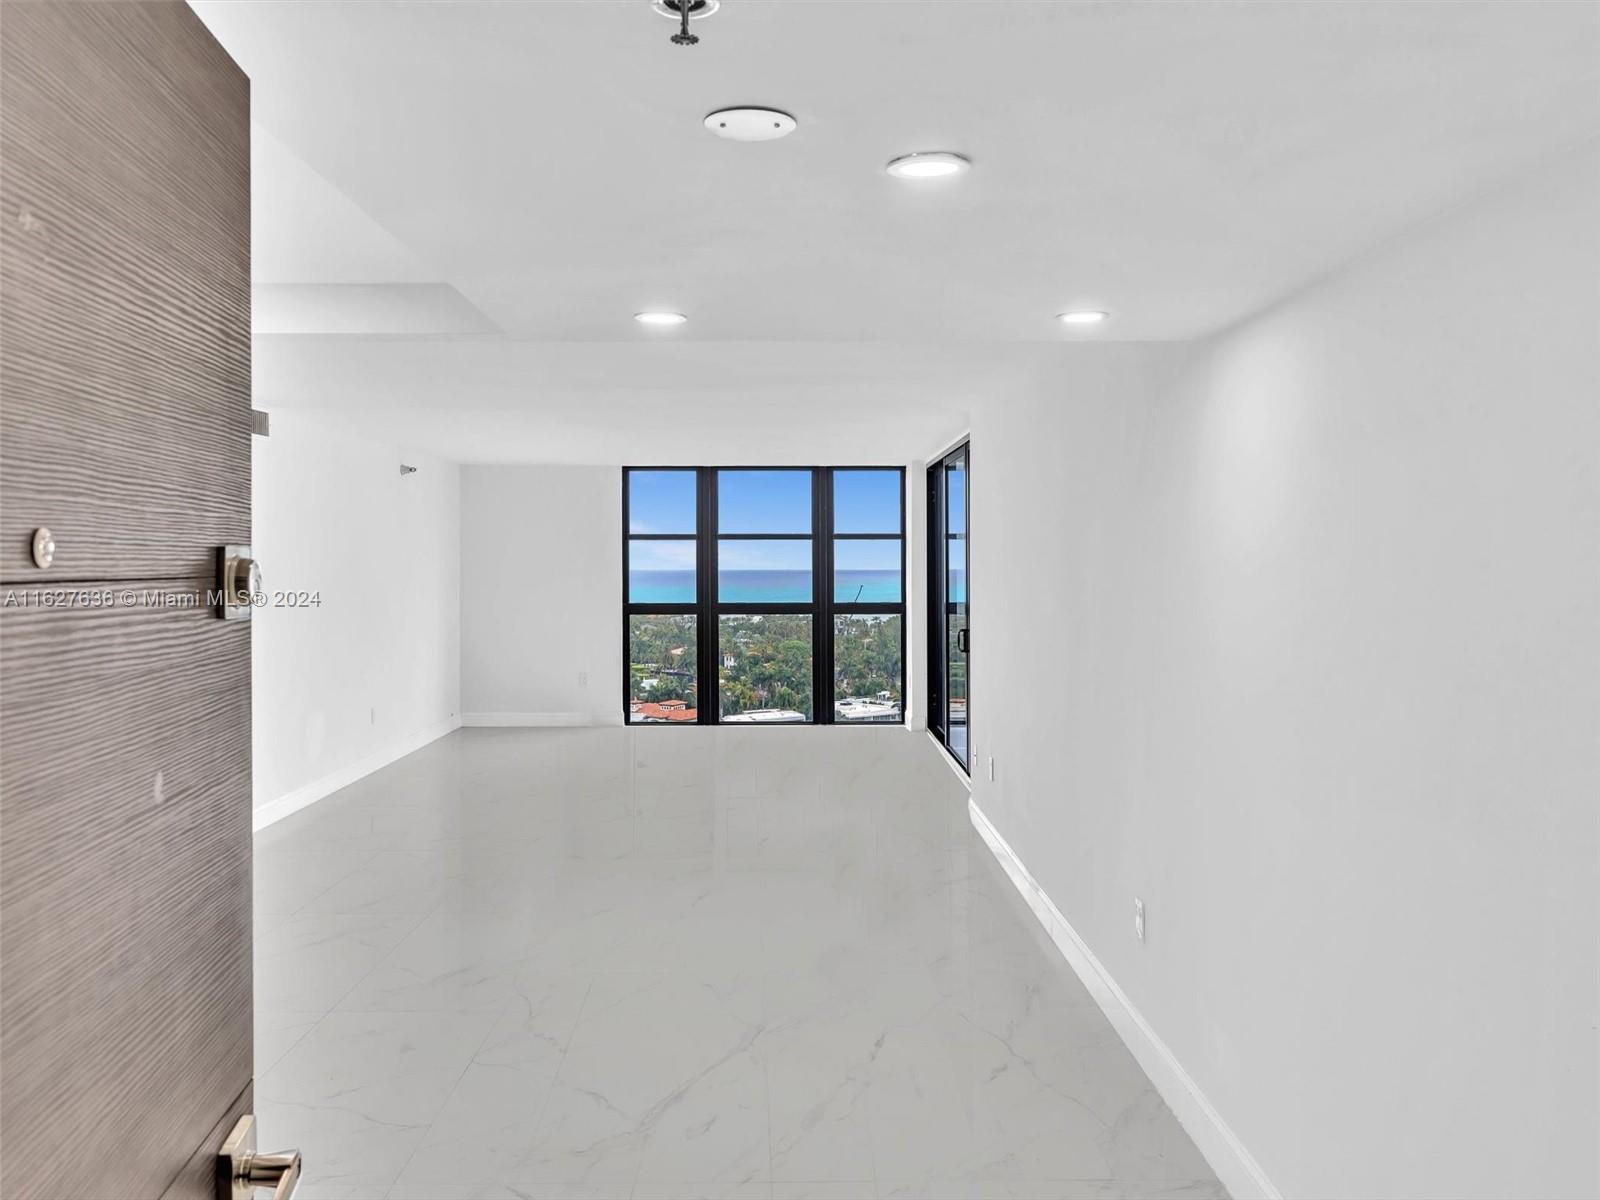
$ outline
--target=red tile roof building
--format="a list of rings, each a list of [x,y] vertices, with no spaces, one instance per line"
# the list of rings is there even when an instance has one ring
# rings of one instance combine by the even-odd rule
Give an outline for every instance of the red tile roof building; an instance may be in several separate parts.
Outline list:
[[[631,716],[637,721],[654,722],[693,722],[697,720],[697,709],[688,706],[685,700],[668,700],[657,703],[637,701],[630,703]]]

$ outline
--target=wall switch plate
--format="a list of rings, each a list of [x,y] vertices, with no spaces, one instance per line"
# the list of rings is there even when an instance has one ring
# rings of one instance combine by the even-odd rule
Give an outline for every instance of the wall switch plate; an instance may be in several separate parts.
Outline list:
[[[995,768],[994,757],[991,755],[987,757],[987,770],[988,780],[992,782],[995,778]]]
[[[1136,897],[1134,901],[1134,924],[1136,937],[1141,943],[1145,941],[1146,924],[1144,903],[1141,899]]]

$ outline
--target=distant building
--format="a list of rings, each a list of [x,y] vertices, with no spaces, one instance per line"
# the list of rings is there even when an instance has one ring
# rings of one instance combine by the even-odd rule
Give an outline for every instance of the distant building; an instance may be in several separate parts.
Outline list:
[[[803,713],[792,709],[752,709],[741,713],[727,715],[721,718],[722,723],[804,723],[807,719]]]
[[[640,723],[678,723],[693,722],[697,720],[697,708],[689,707],[687,701],[679,699],[656,702],[634,701],[630,703],[630,713],[633,720]]]
[[[881,723],[898,722],[902,719],[900,702],[889,691],[879,691],[874,698],[853,697],[836,701],[834,706],[835,720],[839,722],[877,722]]]

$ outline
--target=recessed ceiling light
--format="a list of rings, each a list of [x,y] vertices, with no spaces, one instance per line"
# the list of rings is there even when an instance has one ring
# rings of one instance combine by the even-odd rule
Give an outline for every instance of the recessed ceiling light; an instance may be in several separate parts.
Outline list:
[[[911,153],[898,157],[889,162],[886,169],[888,173],[898,178],[913,179],[943,178],[965,173],[971,166],[970,160],[959,154],[945,151]]]
[[[756,107],[737,107],[715,111],[704,118],[705,127],[719,137],[740,141],[765,141],[783,137],[795,130],[797,123],[794,117],[779,110]]]
[[[1108,319],[1109,314],[1103,311],[1087,310],[1078,310],[1059,313],[1056,318],[1062,325],[1075,326],[1087,326],[1100,324]]]
[[[669,311],[652,310],[639,312],[634,315],[634,319],[642,325],[662,327],[683,325],[688,320],[687,316],[681,313]]]

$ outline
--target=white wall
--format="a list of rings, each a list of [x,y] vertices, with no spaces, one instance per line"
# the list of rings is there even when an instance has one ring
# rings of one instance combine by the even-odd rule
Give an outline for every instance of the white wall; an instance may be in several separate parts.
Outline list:
[[[621,723],[622,652],[621,645],[621,475],[617,466],[470,466],[462,468],[462,700],[467,723]]]
[[[334,431],[299,410],[273,411],[270,436],[253,438],[253,543],[269,594],[287,590],[317,593],[321,607],[265,607],[254,612],[253,628],[254,791],[258,825],[309,802],[454,727],[459,718],[460,468],[410,450]],[[401,477],[401,462],[417,466],[417,473]]]
[[[973,436],[975,799],[1284,1196],[1592,1196],[1600,1192],[1597,1055],[1600,759],[1600,158],[1593,145],[1511,188],[1450,213],[1253,321],[1197,348],[1068,347],[1032,388],[981,409]],[[1133,938],[1134,897],[1148,905],[1148,942]]]

